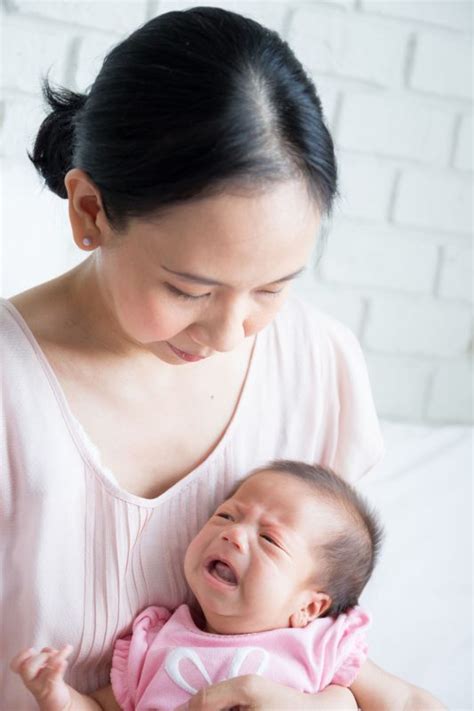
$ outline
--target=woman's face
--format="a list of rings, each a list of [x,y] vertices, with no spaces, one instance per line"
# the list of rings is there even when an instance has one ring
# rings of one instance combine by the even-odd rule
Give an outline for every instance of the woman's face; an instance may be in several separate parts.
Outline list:
[[[286,298],[291,280],[307,264],[319,226],[319,213],[302,183],[294,181],[276,185],[265,192],[244,195],[230,193],[185,203],[172,209],[153,222],[133,219],[125,236],[107,234],[104,216],[95,222],[103,220],[99,246],[93,254],[102,295],[124,338],[148,349],[166,363],[178,365],[235,349],[248,337],[256,333],[272,320]]]

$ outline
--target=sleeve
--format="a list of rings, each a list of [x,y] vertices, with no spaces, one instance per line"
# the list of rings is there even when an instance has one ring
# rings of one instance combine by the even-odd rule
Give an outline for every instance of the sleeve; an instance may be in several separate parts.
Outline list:
[[[322,366],[324,371],[322,376],[325,393],[327,414],[326,421],[326,464],[342,477],[351,482],[355,482],[374,467],[384,456],[384,445],[371,389],[365,358],[358,340],[349,328],[334,320],[327,318],[327,349]]]
[[[337,619],[342,623],[341,635],[337,646],[336,657],[336,671],[330,683],[340,685],[346,687],[350,687],[357,676],[362,665],[367,660],[368,649],[366,637],[367,629],[370,624],[370,616],[359,607],[355,607]]]
[[[170,611],[163,607],[151,606],[141,612],[134,620],[131,634],[116,640],[113,652],[111,672],[110,676],[113,692],[118,703],[124,711],[134,711],[136,704],[136,694],[143,666],[150,644],[171,616]]]

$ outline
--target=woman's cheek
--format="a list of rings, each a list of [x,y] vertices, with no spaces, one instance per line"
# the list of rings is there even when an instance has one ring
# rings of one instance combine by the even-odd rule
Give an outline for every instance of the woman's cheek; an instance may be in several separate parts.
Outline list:
[[[169,340],[188,327],[191,321],[189,313],[175,305],[168,303],[166,299],[158,301],[155,295],[150,296],[145,295],[136,297],[122,298],[120,308],[122,326],[134,339],[143,344]]]

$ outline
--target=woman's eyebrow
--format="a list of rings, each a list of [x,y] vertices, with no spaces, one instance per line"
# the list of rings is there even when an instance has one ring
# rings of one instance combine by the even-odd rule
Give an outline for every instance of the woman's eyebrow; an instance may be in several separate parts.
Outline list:
[[[192,282],[207,285],[227,286],[226,284],[210,278],[192,274],[185,272],[180,272],[172,270],[161,264],[162,269],[170,273]],[[302,273],[306,268],[304,265],[302,268],[290,274],[277,279],[271,282],[267,282],[267,284],[276,284],[294,279]]]

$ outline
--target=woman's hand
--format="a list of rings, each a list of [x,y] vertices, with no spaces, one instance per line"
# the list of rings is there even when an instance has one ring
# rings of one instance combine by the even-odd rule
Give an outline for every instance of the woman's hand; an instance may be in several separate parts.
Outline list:
[[[65,682],[63,677],[67,666],[67,658],[72,650],[72,645],[67,645],[59,651],[50,647],[45,647],[38,653],[32,648],[22,651],[11,660],[10,667],[12,671],[20,675],[24,684],[35,697],[41,711],[67,711],[71,705],[71,697],[70,688]]]
[[[314,695],[303,693],[256,675],[243,675],[205,688],[195,695],[185,704],[179,707],[175,711],[219,711],[237,708],[241,711],[248,709],[254,711],[326,711],[333,709],[345,709],[349,711],[356,710],[357,706],[350,691],[342,687],[330,686],[318,694]]]

